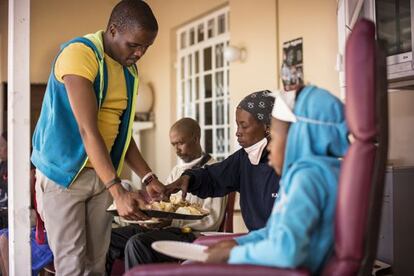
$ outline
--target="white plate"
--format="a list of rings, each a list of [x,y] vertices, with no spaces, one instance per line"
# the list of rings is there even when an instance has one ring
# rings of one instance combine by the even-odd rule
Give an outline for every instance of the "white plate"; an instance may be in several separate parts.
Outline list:
[[[133,224],[145,225],[152,224],[156,224],[160,223],[160,221],[155,219],[151,219],[142,221],[138,220],[139,221],[135,220],[128,220],[121,217],[120,216],[120,221],[123,222]]]
[[[161,253],[175,258],[194,261],[205,262],[208,256],[209,255],[203,251],[207,248],[207,246],[196,244],[183,242],[173,241],[157,241],[152,243],[151,247],[155,250]]]
[[[216,232],[211,231],[207,232],[200,232],[201,235],[206,236],[221,236],[230,235],[234,235],[234,233],[224,232]]]

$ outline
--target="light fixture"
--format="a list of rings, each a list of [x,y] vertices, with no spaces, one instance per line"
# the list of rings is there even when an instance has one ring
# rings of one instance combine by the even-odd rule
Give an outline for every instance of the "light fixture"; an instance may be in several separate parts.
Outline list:
[[[247,53],[245,48],[240,48],[230,45],[226,47],[225,48],[223,54],[224,55],[224,59],[229,62],[240,61],[242,62],[245,61]]]

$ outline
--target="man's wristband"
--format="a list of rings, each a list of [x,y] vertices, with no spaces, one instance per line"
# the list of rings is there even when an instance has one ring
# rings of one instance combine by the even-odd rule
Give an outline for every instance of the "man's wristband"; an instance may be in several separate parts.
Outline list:
[[[144,186],[146,186],[154,180],[159,178],[152,172],[150,172],[146,174],[142,179],[142,181],[141,181]]]
[[[114,185],[116,184],[120,184],[121,183],[121,179],[117,176],[115,178],[108,182],[104,184],[106,188],[107,189],[108,189]]]

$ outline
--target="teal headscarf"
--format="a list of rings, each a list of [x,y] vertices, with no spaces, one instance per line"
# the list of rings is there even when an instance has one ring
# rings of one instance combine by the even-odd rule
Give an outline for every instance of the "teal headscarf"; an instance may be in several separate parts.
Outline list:
[[[344,106],[341,101],[326,90],[313,86],[305,86],[298,96],[293,111],[298,121],[291,124],[288,135],[284,165],[282,175],[286,172],[291,165],[298,160],[304,157],[319,157],[336,158],[344,156],[349,144],[347,136],[348,130],[345,120],[344,110]]]

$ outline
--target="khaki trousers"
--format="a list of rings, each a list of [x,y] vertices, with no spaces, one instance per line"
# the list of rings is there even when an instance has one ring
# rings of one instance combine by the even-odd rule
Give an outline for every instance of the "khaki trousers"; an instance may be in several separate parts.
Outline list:
[[[111,224],[112,216],[106,210],[112,202],[112,198],[98,177],[93,169],[85,168],[80,174],[74,183],[67,188],[62,187],[46,177],[38,169],[36,172],[36,197],[38,206],[38,210],[45,223],[45,227],[48,235],[48,242],[54,256],[54,264],[57,276],[98,275],[104,275],[106,254],[109,246],[111,229]]]

